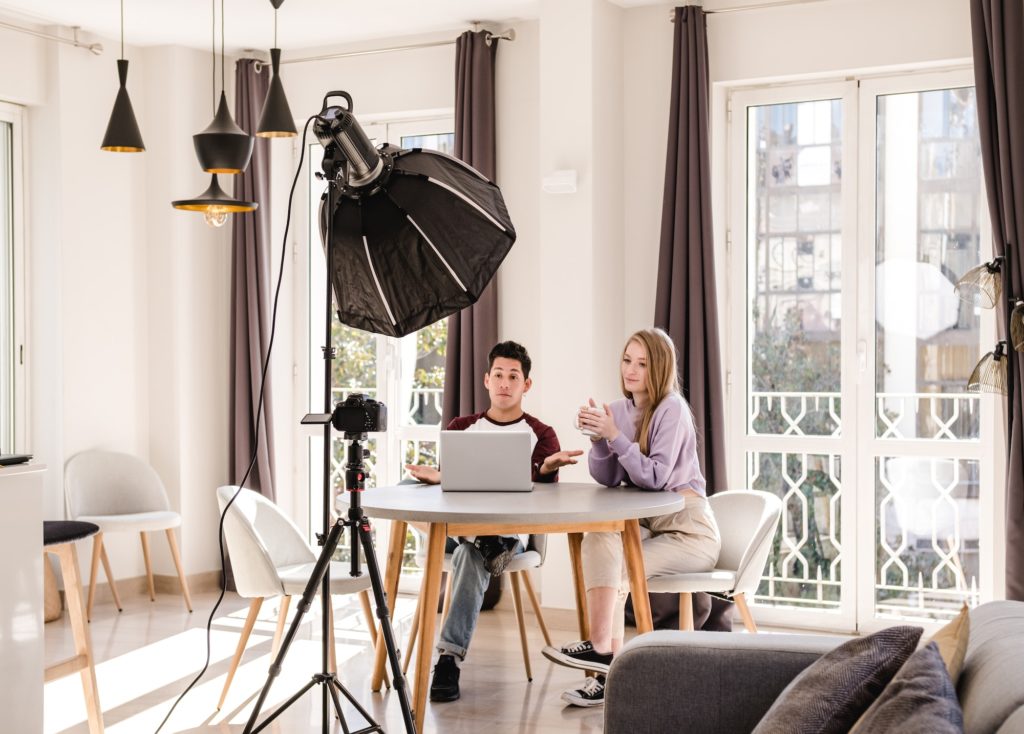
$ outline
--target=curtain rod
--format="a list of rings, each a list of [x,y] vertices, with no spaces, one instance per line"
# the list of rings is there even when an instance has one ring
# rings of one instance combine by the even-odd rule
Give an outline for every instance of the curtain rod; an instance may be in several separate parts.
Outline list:
[[[103,53],[103,48],[102,44],[98,43],[85,44],[80,42],[78,38],[79,26],[72,26],[73,38],[69,39],[54,35],[45,33],[13,24],[0,20],[0,27],[5,29],[30,35],[43,39],[71,45],[75,47],[86,49],[95,55],[99,55]]]
[[[757,4],[721,8],[703,11],[707,15],[726,13],[773,8],[792,5],[798,5],[824,2],[828,0],[779,0],[775,2],[765,2]],[[674,23],[675,13],[675,8],[670,9],[670,20]]]
[[[362,56],[443,46],[456,44],[455,40],[438,41],[376,49],[336,53],[317,56],[282,60],[280,64],[302,63]],[[498,34],[487,33],[485,39],[488,45],[496,40],[515,41],[515,29],[509,29]]]

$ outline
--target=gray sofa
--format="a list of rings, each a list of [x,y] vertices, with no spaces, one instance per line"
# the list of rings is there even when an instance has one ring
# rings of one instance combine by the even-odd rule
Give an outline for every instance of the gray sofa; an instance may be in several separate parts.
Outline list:
[[[658,631],[631,640],[617,656],[609,672],[605,700],[605,734],[737,734],[750,732],[786,685],[809,664],[847,638],[823,636],[762,633],[755,635],[731,633]],[[1024,602],[997,601],[972,609],[969,648],[957,687],[967,734],[1024,734]]]

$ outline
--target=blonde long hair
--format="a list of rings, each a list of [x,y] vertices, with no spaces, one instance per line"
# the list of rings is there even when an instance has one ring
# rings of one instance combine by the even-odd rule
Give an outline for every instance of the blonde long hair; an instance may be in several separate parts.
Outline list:
[[[663,399],[670,395],[681,393],[678,376],[676,350],[673,342],[666,332],[657,328],[637,331],[630,336],[623,349],[623,354],[630,343],[635,341],[645,349],[647,356],[646,387],[649,400],[639,419],[635,437],[643,454],[648,455],[650,447],[650,425],[654,412]],[[626,388],[620,371],[620,385],[624,396],[632,400],[633,396]]]

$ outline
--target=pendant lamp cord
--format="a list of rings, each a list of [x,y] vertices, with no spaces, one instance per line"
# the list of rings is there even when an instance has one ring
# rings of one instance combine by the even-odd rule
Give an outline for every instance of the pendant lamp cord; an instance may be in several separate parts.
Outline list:
[[[224,0],[221,0],[221,60],[222,82],[222,92],[226,94],[225,70],[226,62],[225,50],[224,5]]]
[[[211,0],[211,45],[212,67],[211,85],[212,93],[212,106],[214,117],[216,114],[216,55],[216,0]]]
[[[277,25],[278,19],[278,12],[276,6],[274,9],[274,43],[273,47],[277,48],[277,41],[278,35],[277,37],[278,23]]]
[[[121,59],[124,59],[124,0],[121,0],[121,53],[120,55]]]

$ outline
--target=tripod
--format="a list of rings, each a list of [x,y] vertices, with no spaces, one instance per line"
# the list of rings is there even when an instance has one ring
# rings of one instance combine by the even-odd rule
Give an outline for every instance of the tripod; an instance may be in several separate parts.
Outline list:
[[[331,278],[333,263],[332,231],[334,206],[339,175],[343,170],[338,160],[325,154],[324,168],[328,182],[328,220],[327,273],[324,393],[325,413],[306,415],[303,424],[324,424],[323,485],[323,534],[318,534],[318,541],[323,546],[294,616],[243,732],[253,734],[262,730],[314,686],[322,685],[322,733],[327,734],[331,728],[329,699],[346,734],[365,734],[384,731],[329,669],[330,581],[330,562],[338,545],[343,528],[350,528],[351,576],[360,576],[359,547],[363,547],[381,629],[381,635],[393,673],[393,686],[399,700],[407,734],[415,734],[416,730],[402,670],[372,539],[370,525],[362,510],[360,493],[364,490],[365,468],[363,462],[365,454],[361,442],[366,440],[366,433],[344,433],[344,438],[349,441],[345,471],[345,487],[351,498],[346,520],[331,521],[332,488],[331,483],[331,364],[336,352],[331,345],[332,306]],[[297,633],[303,617],[311,605],[320,586],[322,614],[322,669],[259,725],[255,725],[275,678],[280,674],[283,661]],[[351,703],[370,726],[350,732],[341,707],[339,693]]]

